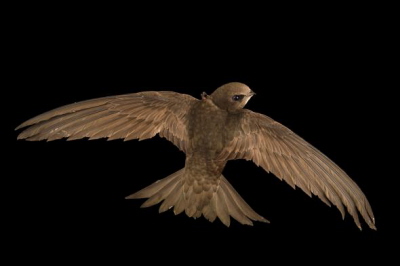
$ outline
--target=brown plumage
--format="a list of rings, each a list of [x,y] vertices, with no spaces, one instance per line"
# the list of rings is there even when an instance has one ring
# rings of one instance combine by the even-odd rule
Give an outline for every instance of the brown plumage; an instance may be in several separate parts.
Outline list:
[[[242,224],[252,225],[252,221],[269,222],[254,211],[241,197],[223,176],[222,172],[228,160],[241,159],[252,160],[255,164],[272,173],[293,187],[299,187],[310,196],[314,194],[329,206],[332,204],[338,207],[344,218],[346,208],[354,219],[357,226],[361,229],[358,212],[372,229],[376,229],[372,210],[364,194],[343,170],[315,148],[281,124],[264,115],[243,108],[254,94],[245,84],[235,82],[223,85],[210,95],[203,94],[201,101],[188,95],[168,91],[154,92],[142,92],[118,96],[107,97],[85,101],[58,108],[33,118],[20,125],[17,129],[27,127],[17,138],[34,141],[66,138],[70,140],[83,138],[96,139],[101,138],[130,140],[135,139],[148,139],[158,134],[172,142],[186,154],[186,167],[126,198],[148,198],[141,207],[148,207],[162,202],[160,212],[173,208],[176,215],[184,211],[190,217],[198,217],[202,215],[212,222],[218,217],[225,225],[229,226],[231,216]]]

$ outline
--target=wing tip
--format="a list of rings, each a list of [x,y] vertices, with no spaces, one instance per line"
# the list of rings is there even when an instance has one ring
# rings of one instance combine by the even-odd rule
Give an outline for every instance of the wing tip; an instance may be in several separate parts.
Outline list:
[[[371,217],[371,219],[368,223],[369,227],[374,230],[377,231],[377,228],[375,224],[375,218],[373,217]]]
[[[34,124],[36,123],[32,120],[35,118],[32,118],[24,122],[19,125],[14,129],[15,131],[19,130],[23,128],[25,128]]]
[[[261,219],[257,221],[262,222],[270,224],[271,222],[263,217],[261,216],[260,215]]]
[[[130,195],[125,197],[124,199],[140,199],[141,197],[136,194],[138,193],[134,193]]]
[[[23,125],[25,124],[23,123],[21,124],[14,129],[16,131],[26,126]]]

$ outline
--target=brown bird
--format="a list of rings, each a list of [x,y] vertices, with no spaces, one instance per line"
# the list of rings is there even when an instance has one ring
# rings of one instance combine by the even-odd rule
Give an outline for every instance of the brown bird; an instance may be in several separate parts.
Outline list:
[[[17,138],[31,141],[65,139],[71,140],[85,138],[94,139],[105,138],[109,140],[120,139],[128,140],[135,139],[141,140],[151,138],[157,134],[169,140],[187,155],[184,168],[127,197],[127,199],[148,198],[141,207],[149,207],[161,202],[160,213],[172,208],[175,214],[185,213],[190,217],[198,218],[202,215],[212,222],[218,217],[226,226],[230,226],[230,215],[242,224],[252,225],[252,221],[269,222],[255,212],[241,197],[223,176],[222,172],[228,160],[242,159],[251,160],[258,166],[284,180],[292,187],[299,187],[309,196],[316,195],[327,205],[335,205],[344,217],[346,208],[353,218],[357,226],[361,229],[358,213],[362,216],[371,229],[376,229],[374,216],[368,200],[360,189],[343,170],[315,148],[283,125],[264,115],[243,108],[255,93],[245,84],[235,82],[222,85],[210,95],[203,93],[200,100],[191,96],[170,91],[144,92],[88,100],[61,107],[35,117],[21,124],[17,129],[28,127]]]

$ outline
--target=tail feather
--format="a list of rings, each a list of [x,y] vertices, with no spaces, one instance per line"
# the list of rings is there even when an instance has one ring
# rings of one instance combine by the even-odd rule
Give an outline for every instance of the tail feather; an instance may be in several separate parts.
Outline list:
[[[210,205],[205,206],[203,210],[203,214],[205,218],[211,222],[214,222],[217,217],[217,215],[215,211],[214,212],[212,204],[208,204]]]
[[[220,186],[219,189],[217,191],[216,195],[214,195],[212,202],[214,203],[216,212],[217,215],[224,225],[225,224],[228,228],[230,225],[230,215],[229,210],[225,201],[225,196],[223,191]]]
[[[160,214],[161,213],[164,212],[168,210],[177,204],[178,200],[182,193],[181,190],[181,186],[180,186],[177,184],[167,197],[165,199],[161,205],[159,209]],[[180,179],[179,182],[181,182]]]
[[[175,215],[177,215],[183,212],[185,209],[186,204],[185,203],[184,194],[181,192],[178,193],[180,194],[177,202],[174,206],[174,210],[173,211]]]
[[[142,204],[141,208],[149,207],[157,204],[164,200],[169,196],[176,186],[178,186],[180,182],[180,180],[176,178],[177,179],[173,179],[156,193],[147,200]]]
[[[177,172],[163,179],[159,180],[151,185],[125,198],[130,199],[148,198],[141,207],[150,207],[163,201],[159,209],[160,213],[173,208],[176,215],[184,211],[190,217],[196,218],[202,215],[208,220],[212,222],[218,217],[224,225],[230,227],[230,217],[245,225],[253,225],[253,221],[270,222],[256,213],[241,197],[221,174],[219,185],[213,190],[208,190],[200,193],[192,187],[184,187],[186,170],[182,169]]]
[[[231,196],[236,205],[241,211],[244,215],[253,220],[256,221],[264,222],[269,223],[269,221],[255,212],[243,199],[231,185],[225,178],[224,176],[221,176],[221,187],[224,187],[229,195]]]
[[[222,189],[224,194],[227,198],[226,202],[230,214],[233,218],[242,224],[248,225],[252,226],[253,224],[251,220],[246,216],[236,203],[230,194],[226,189],[226,187],[221,187],[221,191]]]
[[[163,179],[159,180],[152,184],[137,192],[126,197],[126,199],[132,199],[149,198],[156,194],[158,192],[172,181],[175,180],[180,180],[176,178],[181,175],[184,169],[182,169],[178,171]]]

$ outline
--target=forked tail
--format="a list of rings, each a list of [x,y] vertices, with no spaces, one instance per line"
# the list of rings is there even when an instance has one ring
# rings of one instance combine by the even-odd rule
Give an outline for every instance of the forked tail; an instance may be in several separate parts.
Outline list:
[[[167,177],[157,181],[149,186],[125,198],[130,199],[148,198],[141,207],[150,207],[163,201],[159,210],[160,213],[172,208],[176,215],[184,211],[190,217],[198,218],[202,215],[207,219],[212,222],[218,217],[226,226],[230,226],[230,216],[242,224],[253,225],[252,220],[269,223],[269,221],[256,213],[242,198],[223,176],[221,175],[218,186],[213,190],[209,188],[208,190],[188,189],[184,189],[186,173],[184,168]]]

